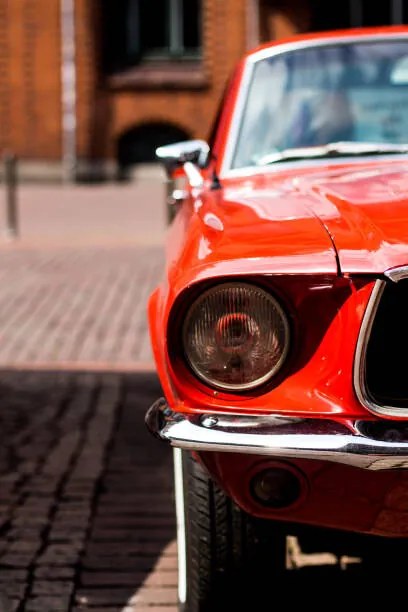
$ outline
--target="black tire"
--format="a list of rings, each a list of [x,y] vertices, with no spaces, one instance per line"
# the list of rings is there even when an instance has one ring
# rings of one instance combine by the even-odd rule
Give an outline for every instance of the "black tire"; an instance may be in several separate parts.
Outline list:
[[[263,600],[262,589],[269,590],[272,582],[277,587],[279,580],[278,576],[284,572],[286,559],[286,538],[284,532],[271,522],[254,518],[241,511],[208,476],[202,467],[188,452],[175,450],[175,467],[178,460],[182,472],[183,482],[182,517],[178,506],[178,521],[185,519],[180,531],[185,530],[185,547],[180,546],[182,532],[178,531],[179,543],[179,569],[183,570],[183,555],[185,555],[185,571],[179,577],[182,584],[179,607],[180,612],[204,612],[229,609],[253,609],[254,599]],[[180,472],[178,486],[176,466],[176,499],[180,491]]]
[[[12,608],[11,602],[10,601],[6,595],[0,593],[0,612],[11,612]]]

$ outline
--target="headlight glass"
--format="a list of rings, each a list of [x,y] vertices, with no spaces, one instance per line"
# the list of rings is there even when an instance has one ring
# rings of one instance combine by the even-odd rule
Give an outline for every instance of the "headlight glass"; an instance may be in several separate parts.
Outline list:
[[[205,292],[193,303],[188,312],[183,327],[183,341],[185,354],[188,362],[197,376],[210,385],[227,390],[243,390],[255,388],[272,378],[282,366],[288,351],[289,343],[289,326],[287,318],[282,308],[273,296],[259,287],[245,283],[225,283],[217,286]]]

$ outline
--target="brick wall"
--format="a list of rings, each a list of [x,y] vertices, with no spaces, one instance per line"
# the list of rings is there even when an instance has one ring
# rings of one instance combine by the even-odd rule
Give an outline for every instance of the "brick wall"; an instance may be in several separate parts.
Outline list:
[[[54,0],[0,0],[0,151],[7,149],[13,150],[20,158],[45,159],[59,158],[60,153],[60,76],[59,3]]]
[[[100,17],[97,7],[88,0],[77,0],[78,101],[78,136],[79,157],[87,158],[114,157],[117,139],[127,130],[145,123],[165,122],[173,124],[194,137],[207,137],[225,82],[235,62],[245,50],[246,38],[246,0],[203,0],[203,56],[202,69],[204,82],[201,87],[162,88],[141,86],[117,87],[101,75],[97,34]]]
[[[226,81],[237,59],[245,52],[248,39],[248,14],[249,0],[203,0],[203,56],[198,85],[194,74],[195,86],[188,82],[180,87],[167,85],[161,88],[145,85],[121,86],[101,73],[101,55],[100,0],[76,0],[77,105],[77,153],[81,160],[111,159],[115,157],[117,140],[126,131],[149,122],[168,122],[194,137],[207,137]],[[59,160],[61,156],[61,81],[60,2],[56,0],[0,0],[0,151],[11,148],[20,158],[35,160]]]

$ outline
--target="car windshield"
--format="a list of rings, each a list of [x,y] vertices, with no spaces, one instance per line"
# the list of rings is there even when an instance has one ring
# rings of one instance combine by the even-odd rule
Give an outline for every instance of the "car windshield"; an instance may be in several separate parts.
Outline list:
[[[408,144],[408,40],[400,39],[340,43],[303,48],[282,53],[257,61],[254,65],[248,93],[240,123],[240,128],[232,162],[232,168],[238,168],[261,165],[302,158],[302,148],[307,148],[309,152],[305,157],[329,157],[336,147],[332,146],[325,150],[321,147],[335,143],[361,143],[363,154],[375,154],[378,145],[378,153],[397,153],[402,151],[401,144]],[[358,153],[358,147],[338,147],[340,156]],[[316,155],[310,155],[311,147],[316,147]],[[374,145],[367,149],[366,142]],[[399,145],[394,148],[385,145]],[[296,153],[291,155],[292,148]]]

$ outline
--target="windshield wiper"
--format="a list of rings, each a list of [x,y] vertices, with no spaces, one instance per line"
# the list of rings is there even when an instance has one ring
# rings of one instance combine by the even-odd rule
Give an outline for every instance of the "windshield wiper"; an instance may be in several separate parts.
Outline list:
[[[256,165],[261,166],[267,165],[282,161],[292,161],[306,159],[366,155],[374,155],[404,153],[408,153],[408,144],[386,143],[379,143],[347,141],[329,143],[325,145],[321,145],[306,147],[290,148],[266,154],[256,161]]]

